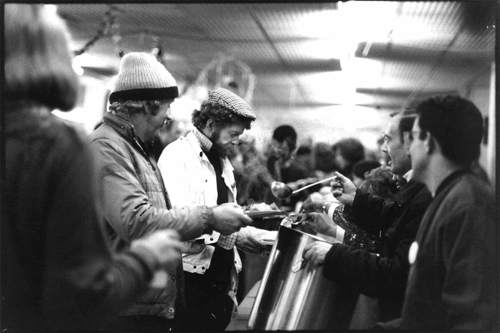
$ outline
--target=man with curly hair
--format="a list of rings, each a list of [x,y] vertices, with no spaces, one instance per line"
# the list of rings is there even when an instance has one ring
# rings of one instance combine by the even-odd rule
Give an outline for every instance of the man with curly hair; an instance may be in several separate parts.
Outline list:
[[[194,128],[190,133],[167,146],[160,156],[159,165],[173,204],[177,205],[204,204],[210,206],[237,201],[236,184],[232,166],[228,158],[228,153],[233,145],[238,144],[239,138],[257,117],[246,102],[235,94],[223,88],[209,91],[207,100],[203,101],[200,110],[195,110],[192,115],[192,121]],[[187,313],[186,330],[191,331],[223,331],[227,326],[236,307],[237,275],[242,267],[236,247],[247,252],[258,253],[265,247],[255,239],[270,232],[252,227],[246,227],[228,237],[215,232],[206,234],[185,244],[183,251],[183,263],[186,284],[185,288]]]

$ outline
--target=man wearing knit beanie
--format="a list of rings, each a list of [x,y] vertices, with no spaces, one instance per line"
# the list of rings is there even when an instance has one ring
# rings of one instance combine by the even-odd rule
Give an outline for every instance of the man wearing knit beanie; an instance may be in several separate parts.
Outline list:
[[[176,81],[163,65],[148,53],[129,53],[122,58],[119,73],[113,90],[109,97],[110,107],[103,119],[103,124],[90,135],[91,144],[96,156],[97,172],[100,186],[98,194],[99,201],[97,205],[100,216],[106,223],[111,244],[114,250],[127,248],[133,240],[159,229],[175,229],[184,241],[192,239],[215,230],[224,235],[232,234],[251,222],[250,218],[244,214],[242,208],[235,204],[225,204],[213,208],[205,205],[178,207],[172,207],[169,196],[149,144],[159,129],[170,119],[170,105],[178,95]],[[165,272],[163,279],[155,279],[147,293],[123,313],[113,325],[107,329],[124,332],[179,330],[178,320],[180,312],[184,311],[183,276],[181,261],[175,272]]]
[[[232,167],[227,155],[229,149],[238,143],[239,137],[251,124],[256,118],[254,112],[246,102],[235,94],[223,88],[210,91],[207,100],[202,103],[200,110],[195,110],[192,115],[193,130],[185,137],[180,138],[167,146],[162,153],[159,160],[160,169],[174,205],[200,204],[215,205],[237,201],[236,185]],[[236,299],[238,274],[242,267],[236,247],[246,252],[260,253],[264,246],[258,239],[275,237],[277,233],[251,227],[246,227],[229,236],[221,235],[215,231],[184,244],[183,265],[185,273],[185,287],[187,314],[188,319],[197,318],[186,322],[187,331],[202,331],[219,332],[225,330],[238,304]]]

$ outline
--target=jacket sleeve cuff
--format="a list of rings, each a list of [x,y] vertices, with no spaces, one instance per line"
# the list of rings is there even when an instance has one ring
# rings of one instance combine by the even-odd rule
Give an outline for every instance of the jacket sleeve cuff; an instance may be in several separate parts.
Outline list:
[[[336,250],[338,246],[342,246],[342,244],[334,243],[331,247],[327,254],[326,253],[323,269],[323,275],[327,278],[332,279],[332,277],[338,269],[338,267],[335,262],[336,260],[335,253],[336,255]]]
[[[358,204],[359,199],[361,194],[361,190],[360,189],[356,189],[356,193],[352,203],[351,205],[344,205],[342,215],[347,218],[348,217],[353,217],[353,216],[355,209],[355,208]]]
[[[203,206],[201,212],[202,221],[203,227],[203,233],[206,234],[211,234],[213,231],[213,227],[215,220],[214,214],[213,212],[213,208],[205,206]]]

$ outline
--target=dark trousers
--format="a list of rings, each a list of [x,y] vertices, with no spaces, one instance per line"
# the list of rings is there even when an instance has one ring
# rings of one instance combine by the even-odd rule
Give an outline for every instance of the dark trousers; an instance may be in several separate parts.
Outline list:
[[[187,313],[183,314],[182,327],[182,331],[193,332],[199,331],[214,332],[219,332],[224,331],[230,322],[234,303],[228,295],[229,286],[227,282],[223,284],[212,282],[204,275],[185,272],[185,297]]]
[[[114,319],[104,330],[106,332],[159,332],[180,331],[178,320],[174,319],[170,320],[163,317],[151,316],[121,316]]]

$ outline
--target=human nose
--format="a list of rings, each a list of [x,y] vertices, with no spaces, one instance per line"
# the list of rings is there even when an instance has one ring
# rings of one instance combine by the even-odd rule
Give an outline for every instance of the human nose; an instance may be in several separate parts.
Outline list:
[[[385,153],[389,152],[388,151],[387,148],[387,143],[384,141],[381,146],[381,151]]]

